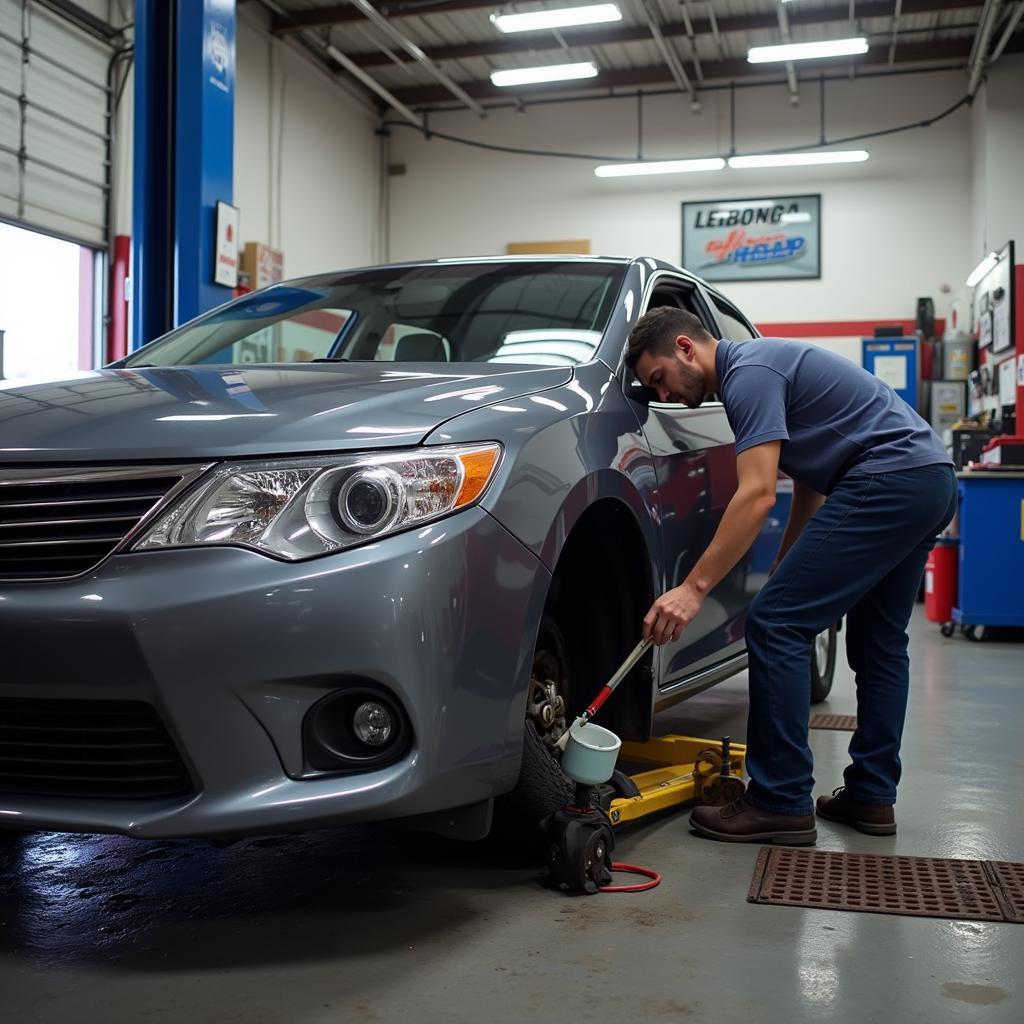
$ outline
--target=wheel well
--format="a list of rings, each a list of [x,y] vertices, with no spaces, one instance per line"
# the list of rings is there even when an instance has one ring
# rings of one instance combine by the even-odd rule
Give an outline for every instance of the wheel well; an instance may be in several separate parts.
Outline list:
[[[589,506],[568,536],[557,562],[546,608],[556,620],[565,637],[570,665],[569,711],[577,716],[608,680],[640,638],[642,620],[654,599],[649,554],[641,532],[629,507],[613,499],[604,499]],[[643,741],[650,737],[653,706],[652,656],[648,653],[632,671],[600,713],[600,722],[626,740]]]

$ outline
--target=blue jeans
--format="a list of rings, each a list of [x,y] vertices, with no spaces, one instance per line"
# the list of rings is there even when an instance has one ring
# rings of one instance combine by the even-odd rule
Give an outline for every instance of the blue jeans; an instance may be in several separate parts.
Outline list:
[[[803,815],[812,813],[813,760],[808,744],[811,645],[815,635],[846,615],[847,655],[856,678],[858,728],[848,748],[853,763],[844,771],[848,796],[868,804],[893,805],[901,772],[899,753],[909,689],[908,626],[929,550],[956,511],[957,489],[953,466],[937,464],[914,469],[843,478],[810,522],[750,607],[746,622],[750,703],[747,737],[748,800],[755,806],[777,813]]]

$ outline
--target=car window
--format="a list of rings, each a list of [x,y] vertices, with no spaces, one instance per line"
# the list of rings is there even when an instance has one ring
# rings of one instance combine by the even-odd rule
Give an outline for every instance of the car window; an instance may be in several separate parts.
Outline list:
[[[565,365],[591,360],[608,322],[627,270],[624,264],[553,261],[454,261],[435,264],[376,268],[279,284],[232,302],[145,346],[116,366],[300,362],[328,357],[349,360],[409,362],[522,362],[537,365]]]
[[[386,328],[377,344],[372,357],[376,361],[417,361],[446,362],[451,360],[451,342],[442,335],[415,325],[394,323]]]
[[[661,280],[651,294],[645,312],[664,306],[668,306],[682,309],[698,317],[707,329],[714,333],[704,305],[693,286],[682,282],[674,283],[670,280]],[[634,374],[630,374],[628,380],[628,393],[632,398],[645,404],[654,405],[660,404],[655,391],[644,386]],[[718,394],[711,393],[705,401],[709,403],[720,401]],[[667,408],[683,408],[670,403],[664,403]]]
[[[734,309],[718,299],[712,297],[720,330],[720,337],[729,340],[752,340],[756,335]]]
[[[229,362],[246,363],[301,362],[326,357],[352,316],[351,310],[329,309],[318,309],[302,313],[256,332],[234,343]]]

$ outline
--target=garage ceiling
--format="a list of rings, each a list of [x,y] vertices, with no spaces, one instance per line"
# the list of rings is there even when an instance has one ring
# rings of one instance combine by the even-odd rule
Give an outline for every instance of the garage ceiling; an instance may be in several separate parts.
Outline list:
[[[798,91],[800,79],[816,78],[825,70],[855,74],[891,70],[971,67],[972,61],[1024,50],[1024,0],[860,0],[801,0],[787,4],[771,0],[618,0],[623,20],[612,24],[503,35],[490,22],[491,13],[552,9],[580,4],[585,0],[548,0],[511,4],[488,0],[393,0],[374,4],[387,23],[372,20],[352,2],[340,4],[326,0],[260,0],[274,12],[273,30],[280,35],[298,35],[322,49],[329,44],[353,61],[360,72],[408,106],[421,109],[465,106],[467,97],[482,104],[636,90],[640,88],[674,88],[698,96],[701,88],[726,82],[789,81],[791,91]],[[745,59],[748,47],[841,38],[864,34],[870,47],[864,56],[826,61],[802,61],[795,65],[749,65]],[[600,70],[598,79],[499,90],[488,79],[493,70],[592,60]],[[394,32],[426,53],[430,62],[465,94],[461,98],[422,62],[415,61]]]

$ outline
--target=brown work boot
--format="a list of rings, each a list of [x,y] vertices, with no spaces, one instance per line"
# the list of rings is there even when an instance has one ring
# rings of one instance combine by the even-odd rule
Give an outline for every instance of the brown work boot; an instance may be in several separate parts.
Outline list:
[[[799,816],[780,814],[762,810],[747,802],[745,798],[741,798],[724,807],[704,806],[696,808],[691,814],[690,825],[698,834],[714,840],[728,842],[761,842],[800,846],[814,845],[816,841],[815,814]]]
[[[817,814],[827,820],[849,825],[863,833],[876,836],[890,836],[896,834],[897,828],[892,806],[866,803],[854,800],[846,794],[845,787],[838,787],[830,797],[819,797],[816,804]]]

